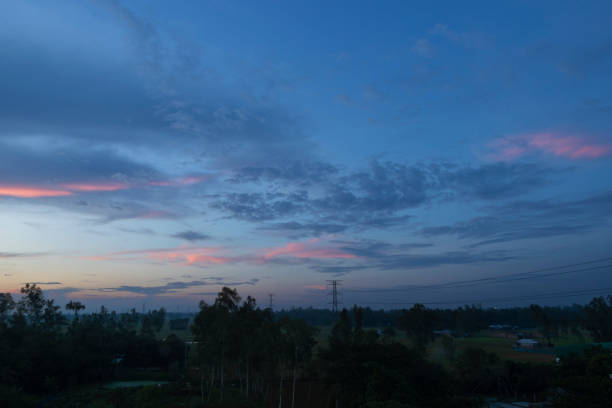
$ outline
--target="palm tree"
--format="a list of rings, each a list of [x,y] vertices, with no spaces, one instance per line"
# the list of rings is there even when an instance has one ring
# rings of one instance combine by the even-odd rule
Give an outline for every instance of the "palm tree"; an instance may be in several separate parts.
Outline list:
[[[78,312],[85,309],[85,305],[78,301],[71,301],[65,306],[66,310],[70,310],[74,312],[75,316],[75,319],[78,315]]]

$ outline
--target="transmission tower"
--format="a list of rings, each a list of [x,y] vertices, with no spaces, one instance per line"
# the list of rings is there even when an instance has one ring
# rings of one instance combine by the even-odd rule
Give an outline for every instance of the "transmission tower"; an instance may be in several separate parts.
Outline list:
[[[338,287],[341,286],[342,281],[340,280],[327,280],[327,288],[331,295],[331,302],[330,302],[333,314],[338,312],[338,305],[343,303],[339,300],[338,291]]]
[[[272,294],[269,294],[269,307],[272,311],[273,310],[274,302],[274,294],[270,293]]]

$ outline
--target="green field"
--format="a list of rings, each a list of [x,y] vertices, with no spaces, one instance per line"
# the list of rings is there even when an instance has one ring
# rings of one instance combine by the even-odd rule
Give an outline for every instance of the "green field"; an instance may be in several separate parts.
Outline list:
[[[549,353],[535,351],[531,352],[523,351],[518,351],[512,348],[517,339],[501,337],[499,333],[484,330],[471,337],[461,337],[455,338],[456,350],[455,355],[460,355],[466,348],[481,348],[487,352],[496,354],[503,360],[508,360],[520,362],[533,362],[552,363],[555,357],[551,350],[547,349]],[[437,337],[433,343],[429,345],[427,352],[429,359],[444,365],[448,364],[441,337]],[[555,346],[560,346],[591,343],[592,339],[586,332],[583,336],[565,335],[553,339]],[[318,326],[319,332],[317,336],[318,348],[326,347],[332,326]],[[191,339],[191,334],[189,330],[170,330],[166,325],[158,335],[162,338],[174,333],[182,339]],[[395,340],[410,347],[412,341],[400,331],[396,329],[397,335]],[[374,327],[369,327],[364,330],[381,330],[384,328]]]

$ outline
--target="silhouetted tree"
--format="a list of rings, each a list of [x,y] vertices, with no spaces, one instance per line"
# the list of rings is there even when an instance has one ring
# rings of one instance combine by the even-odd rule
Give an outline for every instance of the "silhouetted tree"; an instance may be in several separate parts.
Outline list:
[[[585,308],[586,316],[586,327],[590,332],[594,339],[601,342],[608,341],[612,341],[612,296],[608,296],[607,300],[603,297],[594,298]]]
[[[400,326],[412,340],[416,348],[422,351],[426,349],[428,343],[432,341],[434,337],[433,331],[437,325],[438,317],[434,310],[427,309],[423,304],[415,304],[411,309],[403,311],[401,316],[398,322]]]
[[[73,311],[75,315],[75,317],[78,316],[79,311],[83,310],[85,309],[85,305],[78,301],[71,301],[65,306],[66,310]]]

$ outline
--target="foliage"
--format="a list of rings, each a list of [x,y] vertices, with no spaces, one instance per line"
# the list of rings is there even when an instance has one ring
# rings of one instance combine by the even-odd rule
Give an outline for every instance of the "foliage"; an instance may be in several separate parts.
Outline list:
[[[415,304],[410,310],[404,310],[399,320],[399,325],[413,341],[415,346],[420,350],[424,351],[428,343],[432,341],[434,337],[433,332],[437,325],[438,320],[438,316],[435,311],[425,308],[425,306],[421,304]]]
[[[555,407],[574,407],[579,406],[584,408],[608,406],[612,398],[612,380],[609,376],[612,371],[612,353],[599,346],[591,349],[582,354],[572,354],[562,359],[559,374],[558,384],[562,392],[558,393],[555,399]]]
[[[78,314],[85,308],[80,302],[70,301],[65,309],[75,314],[67,319],[53,300],[47,299],[36,285],[26,284],[16,301],[10,293],[0,295],[0,406],[99,407],[215,406],[294,406],[314,384],[326,383],[328,387],[318,403],[356,408],[457,407],[482,407],[483,396],[542,398],[556,389],[554,403],[559,407],[580,406],[584,408],[602,406],[612,398],[612,354],[601,347],[563,358],[560,365],[508,362],[478,347],[463,348],[467,340],[443,335],[441,345],[446,358],[444,368],[425,358],[435,329],[449,328],[462,337],[487,326],[491,321],[504,322],[527,320],[535,325],[550,340],[563,330],[580,333],[586,327],[597,340],[609,340],[611,335],[612,298],[595,298],[587,307],[551,308],[536,306],[493,311],[472,305],[452,310],[428,309],[418,303],[408,310],[386,314],[355,306],[336,315],[326,343],[316,344],[318,330],[297,316],[315,315],[313,310],[274,314],[272,310],[259,308],[254,298],[242,299],[236,289],[223,287],[212,304],[202,302],[191,326],[194,342],[188,343],[173,334],[160,338],[167,316],[165,309],[151,311],[145,314],[112,312],[103,307],[97,312]],[[178,380],[173,384],[132,389],[102,390],[88,385],[105,382],[120,373],[143,372],[153,380],[172,378]],[[386,319],[390,316],[397,316],[397,324],[411,340],[407,343]],[[382,331],[367,329],[374,316],[384,322]]]
[[[191,329],[198,346],[198,362],[200,374],[200,391],[202,400],[210,401],[218,394],[220,400],[224,400],[225,380],[230,370],[231,376],[239,379],[241,393],[247,397],[263,397],[264,390],[263,385],[269,376],[276,374],[282,387],[286,369],[291,366],[294,388],[298,368],[309,358],[315,343],[314,337],[316,330],[301,320],[285,316],[275,321],[271,310],[257,308],[255,299],[249,297],[240,305],[241,298],[236,290],[225,287],[220,292],[212,305],[201,302],[199,312],[195,318]]]
[[[0,383],[20,388],[27,392],[36,394],[56,392],[69,386],[105,380],[112,376],[119,361],[125,366],[136,367],[168,366],[174,361],[181,365],[183,361],[183,342],[171,337],[160,342],[151,331],[144,330],[137,334],[135,329],[138,318],[135,313],[119,315],[102,307],[100,311],[75,318],[69,324],[53,300],[45,298],[40,288],[33,284],[27,284],[21,290],[22,298],[15,303],[10,294],[0,295]],[[85,307],[81,303],[71,301],[66,308],[77,313]],[[150,316],[160,316],[161,311],[153,311]],[[152,318],[152,328],[160,327]]]
[[[596,341],[603,342],[612,341],[612,296],[607,296],[607,303],[605,298],[601,297],[594,298],[585,308],[586,316],[586,328],[589,330]]]

